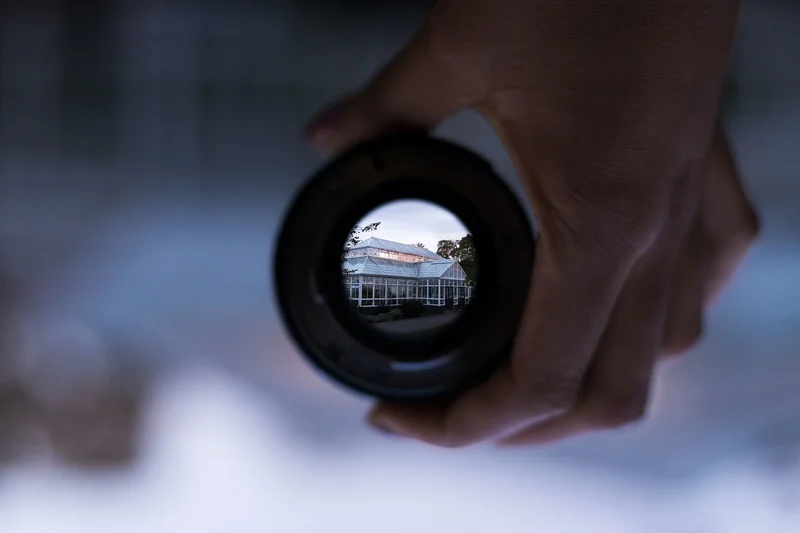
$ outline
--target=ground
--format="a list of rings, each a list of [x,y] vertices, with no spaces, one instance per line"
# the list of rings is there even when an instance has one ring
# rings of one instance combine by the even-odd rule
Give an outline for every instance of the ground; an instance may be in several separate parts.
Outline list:
[[[460,311],[453,311],[440,314],[425,316],[417,318],[406,319],[389,322],[384,322],[373,324],[378,328],[389,333],[420,333],[441,328],[453,322],[459,315]]]

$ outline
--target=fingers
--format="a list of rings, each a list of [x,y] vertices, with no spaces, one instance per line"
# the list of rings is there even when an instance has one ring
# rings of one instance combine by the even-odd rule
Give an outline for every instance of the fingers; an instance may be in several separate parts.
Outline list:
[[[699,211],[683,243],[673,276],[669,307],[662,337],[662,356],[670,356],[685,353],[701,339],[704,310],[710,305],[726,284],[744,258],[758,234],[758,218],[742,186],[730,148],[721,126],[717,126],[702,172],[702,185],[703,189]]]
[[[706,167],[707,177],[704,184],[703,234],[705,234],[711,258],[709,262],[711,267],[703,301],[707,305],[713,301],[730,279],[756,239],[760,231],[758,216],[743,187],[730,146],[722,128],[718,126],[715,136],[712,142]]]
[[[591,361],[591,365],[585,375],[574,404],[569,411],[531,425],[500,441],[499,445],[510,446],[542,444],[592,431],[614,429],[639,421],[646,411],[651,381],[659,350],[671,287],[670,285],[678,252],[697,205],[696,201],[699,184],[697,170],[690,170],[680,186],[676,188],[669,203],[670,215],[652,246],[636,261],[617,299],[610,319]]]
[[[498,442],[503,446],[543,444],[592,431],[614,429],[639,421],[645,414],[652,374],[655,363],[667,301],[671,257],[675,252],[653,254],[647,263],[637,264],[620,296],[611,319],[582,385],[582,389],[572,409],[567,412],[534,424]]]
[[[579,395],[586,374],[626,278],[643,252],[655,245],[671,204],[666,187],[643,180],[638,169],[618,168],[589,154],[587,164],[574,161],[580,154],[555,142],[548,143],[547,128],[539,128],[535,109],[520,101],[506,106],[506,114],[495,108],[483,111],[496,128],[521,174],[528,177],[529,195],[537,213],[540,233],[530,292],[510,363],[486,382],[464,393],[449,406],[404,407],[380,404],[371,417],[372,424],[396,433],[438,446],[459,447],[505,436],[533,423],[569,412]],[[658,345],[658,334],[653,334],[638,344]],[[660,321],[655,327],[660,335]],[[647,352],[637,354],[647,359]],[[524,121],[519,112],[526,112]]]
[[[458,76],[430,47],[427,25],[361,90],[318,114],[311,122],[306,131],[307,139],[319,149],[326,152],[339,152],[367,139],[383,134],[409,130],[426,131],[457,111],[474,103],[478,93],[469,90],[469,84]]]
[[[605,327],[622,284],[631,267],[627,260],[598,261],[595,255],[588,257],[573,256],[566,260],[553,253],[553,248],[545,239],[540,245],[525,316],[527,322],[517,338],[511,362],[483,384],[466,392],[449,406],[419,407],[379,405],[371,417],[372,424],[389,431],[435,445],[450,447],[464,446],[500,436],[538,419],[564,412],[570,408],[579,391],[584,374]]]
[[[702,204],[681,246],[672,279],[668,308],[662,334],[660,353],[661,357],[669,357],[683,353],[695,345],[702,337],[704,309],[704,295],[711,271],[708,253],[708,244],[702,228],[704,213]]]

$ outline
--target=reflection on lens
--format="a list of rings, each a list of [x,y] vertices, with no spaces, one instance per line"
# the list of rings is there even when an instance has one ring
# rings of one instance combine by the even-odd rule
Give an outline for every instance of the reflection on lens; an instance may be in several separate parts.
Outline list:
[[[438,332],[455,321],[473,298],[477,277],[478,259],[472,236],[460,220],[447,210],[429,202],[405,200],[384,205],[366,215],[351,231],[344,248],[342,257],[343,283],[354,310],[368,323],[384,333],[405,336],[427,336]]]

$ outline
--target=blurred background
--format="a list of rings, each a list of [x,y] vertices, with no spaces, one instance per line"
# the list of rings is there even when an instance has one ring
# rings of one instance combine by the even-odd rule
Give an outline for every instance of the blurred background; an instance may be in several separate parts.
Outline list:
[[[709,319],[704,341],[688,357],[665,365],[659,373],[650,418],[640,426],[620,433],[592,436],[545,448],[511,452],[479,447],[465,451],[437,450],[372,434],[362,423],[368,404],[310,371],[278,320],[271,284],[271,254],[280,219],[301,182],[324,161],[302,142],[300,132],[313,111],[359,85],[409,37],[424,18],[428,1],[305,0],[172,2],[119,0],[102,2],[0,3],[0,533],[136,532],[473,532],[562,531],[682,533],[783,533],[800,529],[800,240],[800,66],[800,4],[792,0],[747,2],[726,94],[725,117],[748,187],[763,216],[763,236]],[[447,121],[438,133],[485,154],[518,190],[512,166],[489,127],[471,113]]]

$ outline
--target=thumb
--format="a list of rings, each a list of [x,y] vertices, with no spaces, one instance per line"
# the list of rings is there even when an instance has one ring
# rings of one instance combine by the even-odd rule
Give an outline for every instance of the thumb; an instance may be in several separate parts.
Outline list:
[[[451,63],[431,45],[430,31],[426,25],[414,37],[395,57],[360,90],[322,111],[312,120],[305,133],[307,140],[319,150],[331,153],[340,152],[368,139],[384,134],[406,131],[427,131],[449,116],[461,109],[472,105],[477,99],[469,95],[468,85],[457,75]]]

